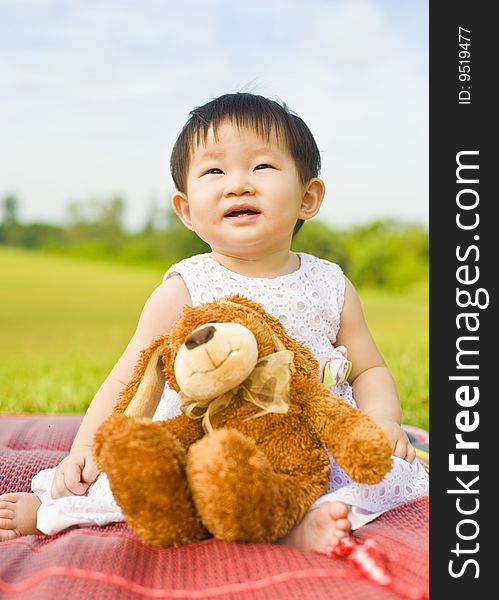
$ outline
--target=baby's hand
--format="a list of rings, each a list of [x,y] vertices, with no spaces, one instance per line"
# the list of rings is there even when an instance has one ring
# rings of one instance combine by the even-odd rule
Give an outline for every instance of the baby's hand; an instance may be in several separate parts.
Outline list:
[[[371,417],[385,432],[393,448],[392,454],[409,462],[412,463],[416,456],[416,453],[405,432],[397,422],[390,420]]]
[[[94,465],[90,446],[76,446],[59,464],[56,469],[51,490],[51,494],[52,498],[58,498],[71,495],[81,495],[85,494],[89,487],[97,478],[99,471]]]

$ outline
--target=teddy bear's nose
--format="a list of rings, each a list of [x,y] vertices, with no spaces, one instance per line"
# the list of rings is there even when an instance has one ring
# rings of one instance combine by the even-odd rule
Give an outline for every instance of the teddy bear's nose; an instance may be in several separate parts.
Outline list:
[[[206,343],[214,337],[215,333],[215,327],[210,325],[192,333],[185,339],[184,343],[187,349],[193,349]]]

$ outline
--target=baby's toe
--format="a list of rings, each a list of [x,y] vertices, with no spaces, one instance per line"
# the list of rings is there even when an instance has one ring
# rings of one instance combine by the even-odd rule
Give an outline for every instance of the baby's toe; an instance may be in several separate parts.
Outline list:
[[[336,529],[338,529],[342,531],[349,531],[352,527],[352,525],[348,519],[337,519],[336,524]]]
[[[328,508],[330,509],[328,510],[330,518],[336,521],[342,519],[346,519],[348,512],[348,507],[342,502],[330,502]]]
[[[2,529],[0,524],[0,541],[7,541],[12,540],[18,537],[19,537],[19,535],[17,531],[13,529]]]
[[[14,519],[11,517],[5,518],[0,516],[0,531],[3,530],[13,530],[15,527]]]
[[[9,509],[5,509],[0,507],[0,520],[4,520],[8,519],[12,520],[15,516],[15,512],[13,510]]]
[[[332,535],[328,541],[327,547],[326,549],[327,553],[331,552],[338,544],[339,543],[339,539],[335,534],[333,537]]]
[[[349,520],[347,519],[340,519],[336,521],[336,529],[337,535],[343,537],[349,533],[351,529],[351,524]]]
[[[18,493],[8,493],[6,494],[0,495],[0,504],[5,503],[3,502],[15,503],[18,499],[20,494]]]

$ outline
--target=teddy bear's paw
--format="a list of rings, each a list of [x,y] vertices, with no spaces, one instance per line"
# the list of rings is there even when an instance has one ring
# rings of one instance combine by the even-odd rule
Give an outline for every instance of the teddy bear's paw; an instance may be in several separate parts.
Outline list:
[[[196,509],[207,528],[216,538],[228,541],[267,542],[277,540],[295,523],[300,510],[306,511],[305,502],[303,508],[297,501],[297,482],[284,475],[275,473],[266,456],[254,441],[236,430],[220,429],[204,437],[190,448],[187,461],[187,474]]]
[[[392,466],[392,449],[387,437],[381,428],[366,419],[350,430],[348,438],[337,448],[331,450],[336,461],[350,478],[357,482],[371,484],[379,483],[390,470]]]
[[[205,537],[206,533],[195,512],[185,476],[186,452],[178,441],[166,428],[166,422],[153,422],[147,419],[136,419],[124,417],[116,421],[111,419],[110,423],[120,427],[108,432],[110,437],[104,442],[101,441],[101,462],[108,477],[113,495],[121,508],[128,524],[135,533],[148,543],[159,546],[187,544]]]
[[[130,419],[121,413],[113,413],[101,424],[94,435],[92,451],[93,451],[93,456],[96,466],[101,470],[105,471],[107,461],[106,456],[111,443],[116,433],[119,432],[126,431],[129,423]]]

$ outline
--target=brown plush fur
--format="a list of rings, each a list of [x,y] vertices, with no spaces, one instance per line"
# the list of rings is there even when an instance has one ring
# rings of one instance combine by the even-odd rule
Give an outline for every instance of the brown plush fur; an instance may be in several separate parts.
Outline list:
[[[108,475],[112,491],[130,526],[145,541],[155,545],[179,545],[199,540],[210,533],[219,539],[258,542],[275,541],[289,531],[304,515],[312,503],[327,489],[329,471],[326,446],[351,479],[367,483],[378,483],[391,467],[391,447],[383,431],[364,414],[329,392],[318,380],[319,366],[311,352],[287,334],[282,325],[259,305],[241,296],[232,296],[226,299],[184,309],[169,333],[157,339],[142,354],[132,378],[121,395],[114,413],[97,431],[94,443],[95,463]],[[260,358],[275,351],[275,333],[286,348],[294,352],[294,371],[291,382],[289,411],[284,414],[266,414],[250,420],[245,419],[261,411],[257,407],[239,398],[212,419],[214,433],[205,435],[200,422],[182,415],[166,422],[153,422],[142,417],[141,410],[148,412],[160,400],[138,397],[158,389],[164,377],[160,369],[152,369],[160,381],[145,388],[141,383],[148,364],[160,349],[164,376],[173,390],[180,391],[174,372],[175,357],[186,336],[201,324],[234,321],[246,326],[256,337]]]

